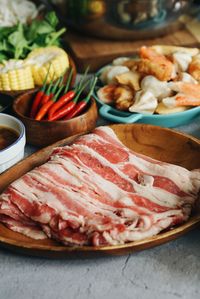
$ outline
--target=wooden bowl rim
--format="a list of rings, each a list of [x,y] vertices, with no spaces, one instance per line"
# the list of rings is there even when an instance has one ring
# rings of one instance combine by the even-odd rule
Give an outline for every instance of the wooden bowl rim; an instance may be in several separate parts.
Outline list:
[[[75,120],[76,121],[77,121],[84,116],[86,116],[91,110],[95,108],[96,102],[93,96],[91,96],[90,100],[90,104],[86,111],[75,117],[68,120],[58,120],[54,121],[42,120],[36,120],[27,116],[24,115],[17,110],[17,104],[24,96],[32,94],[39,90],[38,89],[37,87],[36,89],[27,91],[27,92],[20,95],[15,99],[12,105],[12,108],[17,117],[20,117],[23,121],[23,119],[30,122],[40,124],[54,124],[52,123],[61,124],[65,124]]]

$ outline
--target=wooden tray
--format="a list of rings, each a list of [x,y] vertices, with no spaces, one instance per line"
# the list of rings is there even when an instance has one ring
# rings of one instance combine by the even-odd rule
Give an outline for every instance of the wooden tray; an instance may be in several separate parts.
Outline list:
[[[95,71],[99,69],[102,65],[106,64],[111,61],[115,58],[121,56],[131,56],[137,49],[143,45],[147,45],[164,44],[182,46],[194,47],[199,46],[199,41],[190,31],[186,29],[182,29],[171,33],[162,37],[146,40],[130,41],[116,41],[106,40],[89,37],[73,32],[67,32],[66,39],[68,46],[69,50],[75,61],[79,72],[83,72],[88,65],[90,66],[90,71]]]
[[[77,246],[70,247],[64,246],[52,240],[34,240],[12,231],[7,228],[2,224],[0,224],[0,245],[8,249],[25,254],[56,258],[67,257],[87,256],[88,257],[100,255],[119,255],[149,248],[165,243],[178,237],[195,227],[200,223],[200,211],[196,211],[185,224],[168,231],[163,232],[156,236],[140,241],[127,243],[126,245],[94,247],[90,246],[77,247]],[[196,168],[200,168],[200,161],[199,157],[200,149],[200,141],[190,136],[168,129],[149,125],[137,124],[131,124],[129,125],[111,125],[113,129],[124,144],[135,151],[166,162],[170,162],[185,167],[190,170]],[[40,165],[46,161],[51,153],[54,147],[72,143],[76,136],[62,140],[56,143],[35,153],[7,171],[0,176],[0,193],[13,181],[35,167]]]

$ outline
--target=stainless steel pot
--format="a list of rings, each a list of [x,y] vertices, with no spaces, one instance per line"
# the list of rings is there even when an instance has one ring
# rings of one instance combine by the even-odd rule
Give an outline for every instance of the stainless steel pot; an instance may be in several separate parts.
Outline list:
[[[83,32],[89,35],[112,39],[137,39],[150,38],[169,33],[181,27],[183,24],[181,17],[186,14],[190,14],[199,9],[198,0],[196,0],[196,6],[192,0],[106,0],[53,0],[54,4],[56,3],[57,7],[60,7],[60,14],[67,25],[81,32]]]

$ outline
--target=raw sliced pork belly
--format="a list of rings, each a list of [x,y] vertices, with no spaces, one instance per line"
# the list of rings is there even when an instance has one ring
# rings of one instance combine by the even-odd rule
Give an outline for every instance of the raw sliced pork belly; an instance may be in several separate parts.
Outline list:
[[[15,205],[8,200],[4,200],[0,202],[0,222],[4,223],[7,227],[16,232],[18,232],[35,239],[44,239],[47,237],[46,236],[39,226],[33,221],[29,218],[24,215]]]
[[[157,234],[161,231],[187,220],[200,189],[200,170],[190,171],[178,166],[158,161],[132,151],[123,145],[117,137],[112,129],[107,127],[98,127],[91,134],[85,135],[76,140],[73,145],[57,148],[53,152],[48,162],[29,172],[11,184],[0,197],[0,220],[11,229],[40,240],[46,236],[55,239],[67,245],[93,245],[97,246],[106,244],[115,245],[147,238]]]

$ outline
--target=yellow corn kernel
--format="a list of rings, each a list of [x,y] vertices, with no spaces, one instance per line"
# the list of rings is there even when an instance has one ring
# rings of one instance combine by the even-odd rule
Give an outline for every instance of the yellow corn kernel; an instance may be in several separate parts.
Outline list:
[[[3,90],[19,90],[30,89],[34,87],[34,83],[32,75],[31,68],[28,66],[27,66],[23,68],[10,70],[6,73],[0,73],[0,89]]]
[[[62,49],[54,46],[51,47],[41,48],[33,50],[28,56],[26,60],[26,64],[30,64],[35,84],[40,86],[43,84],[48,71],[49,71],[48,77],[47,79],[47,83],[49,83],[53,80],[55,80],[64,74],[69,66],[69,61],[67,53]]]

